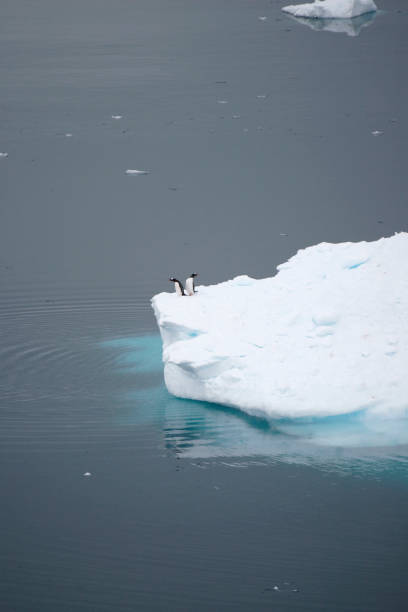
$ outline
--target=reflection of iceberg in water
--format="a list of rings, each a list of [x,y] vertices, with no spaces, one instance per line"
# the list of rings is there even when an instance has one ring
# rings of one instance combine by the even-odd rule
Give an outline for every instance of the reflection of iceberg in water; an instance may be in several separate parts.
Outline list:
[[[166,449],[183,458],[206,461],[233,461],[232,467],[243,467],[255,463],[270,463],[280,462],[314,466],[324,470],[365,475],[376,475],[380,472],[407,473],[408,461],[408,426],[406,422],[391,422],[377,421],[368,423],[363,413],[323,419],[270,421],[254,417],[234,409],[209,403],[180,399],[169,395],[163,384],[155,388],[146,389],[126,394],[126,416],[121,423],[127,425],[136,424],[140,426],[155,423],[163,432]]]
[[[297,22],[307,26],[316,31],[325,31],[337,33],[343,33],[349,36],[354,37],[358,36],[363,28],[369,26],[376,17],[376,12],[370,12],[354,18],[346,19],[328,19],[297,17],[290,15],[290,18]]]
[[[219,405],[175,398],[168,393],[162,381],[161,340],[158,335],[124,338],[102,342],[102,347],[112,353],[112,364],[115,371],[127,377],[129,381],[115,412],[115,424],[126,427],[153,427],[163,433],[166,450],[188,459],[206,461],[225,461],[232,467],[245,467],[250,464],[281,462],[315,466],[328,471],[338,471],[363,475],[376,475],[380,472],[406,473],[408,462],[408,423],[406,419],[384,419],[369,417],[364,412],[323,418],[270,420],[254,417],[238,410]]]

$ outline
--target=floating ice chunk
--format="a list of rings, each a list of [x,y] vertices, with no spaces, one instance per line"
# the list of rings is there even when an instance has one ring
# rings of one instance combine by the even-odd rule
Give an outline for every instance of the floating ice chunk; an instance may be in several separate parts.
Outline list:
[[[232,119],[239,119],[240,117],[240,115],[238,114],[234,115],[233,114]]]
[[[330,19],[326,18],[322,19],[316,18],[312,19],[304,17],[297,17],[291,14],[290,17],[299,23],[307,26],[316,31],[326,31],[334,33],[346,34],[351,37],[355,37],[359,35],[362,29],[370,25],[376,16],[376,12],[372,12],[348,19]]]
[[[228,101],[226,100],[218,100],[216,101],[220,104],[228,104]]]
[[[218,403],[239,408],[251,414],[268,416],[272,418],[339,415],[363,410],[393,418],[408,414],[408,379],[406,375],[408,353],[408,232],[373,242],[329,244],[325,243],[303,249],[281,266],[276,276],[259,280],[244,276],[213,286],[200,286],[194,299],[180,300],[172,293],[162,293],[154,297],[152,303],[163,341],[164,378],[169,392],[176,396]]]
[[[128,175],[137,176],[142,175],[146,175],[150,173],[150,171],[146,170],[128,169],[124,172]]]
[[[296,5],[289,5],[282,8],[283,11],[297,17],[328,19],[350,19],[368,13],[373,12],[377,10],[376,3],[372,0],[315,0],[315,2]]]
[[[123,116],[121,115],[112,115],[111,118],[115,120],[119,120],[122,119]]]
[[[258,20],[262,21],[266,21],[267,19],[267,17],[265,16],[260,16],[259,15]]]
[[[255,97],[258,99],[266,99],[267,95],[265,94],[260,94]]]
[[[377,130],[375,130],[370,133],[374,136],[378,136],[383,134],[383,131]]]
[[[8,157],[8,153],[6,152],[0,152],[0,158],[4,158]]]
[[[73,134],[71,133],[65,133],[65,137],[69,138],[73,136]]]
[[[86,472],[82,475],[85,477],[90,477],[92,474],[90,472]]]

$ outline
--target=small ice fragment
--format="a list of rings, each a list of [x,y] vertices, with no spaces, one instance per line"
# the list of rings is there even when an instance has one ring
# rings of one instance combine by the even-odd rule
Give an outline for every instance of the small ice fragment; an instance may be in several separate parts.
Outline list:
[[[90,472],[86,472],[82,475],[85,477],[90,477],[92,474]]]
[[[6,152],[0,152],[0,158],[4,158],[8,157],[8,153]]]
[[[122,117],[122,115],[112,115],[111,118],[115,120],[120,120]]]
[[[65,137],[72,137],[72,133],[67,133],[66,132]]]
[[[229,102],[226,100],[218,100],[216,101],[220,104],[226,104]]]
[[[262,21],[266,21],[267,19],[267,17],[265,16],[262,16],[258,17],[258,20]]]
[[[250,130],[247,128],[243,128],[244,133],[245,132],[248,132]]]
[[[256,96],[258,100],[259,99],[265,99],[267,97],[266,94],[260,94]]]
[[[285,237],[289,235],[286,233],[280,233],[279,235]]]
[[[145,175],[149,174],[149,171],[145,170],[129,169],[127,169],[125,173],[128,175],[131,175],[135,176],[140,175]]]
[[[279,586],[275,585],[273,588],[273,590],[278,591],[279,591]]]
[[[232,118],[233,119],[239,119],[240,117],[240,116],[238,113],[237,115],[233,115]]]
[[[378,136],[383,134],[383,131],[377,130],[375,130],[370,133],[374,136]]]

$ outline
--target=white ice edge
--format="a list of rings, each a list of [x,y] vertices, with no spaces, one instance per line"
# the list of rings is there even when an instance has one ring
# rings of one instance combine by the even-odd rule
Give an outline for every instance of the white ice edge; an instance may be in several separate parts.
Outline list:
[[[249,413],[273,418],[326,416],[344,414],[363,410],[372,415],[397,418],[404,417],[408,411],[408,233],[399,234],[373,242],[329,244],[323,243],[301,250],[279,268],[276,276],[258,281],[244,275],[214,286],[200,286],[195,297],[179,297],[174,293],[160,293],[151,300],[163,341],[164,378],[168,391],[175,396],[218,403],[238,408]]]

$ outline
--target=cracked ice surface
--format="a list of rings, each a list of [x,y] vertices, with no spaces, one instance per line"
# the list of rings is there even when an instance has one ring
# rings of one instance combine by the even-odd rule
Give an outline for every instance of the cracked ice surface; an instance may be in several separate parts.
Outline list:
[[[315,2],[302,4],[291,5],[283,7],[282,10],[296,17],[315,18],[327,19],[338,18],[344,18],[342,19],[353,18],[377,10],[376,3],[372,0],[315,0]]]
[[[301,250],[278,268],[277,276],[259,280],[244,276],[213,286],[200,286],[195,297],[179,297],[174,293],[161,293],[153,298],[152,303],[163,341],[164,376],[168,391],[177,396],[234,406],[249,413],[273,418],[339,415],[362,410],[384,417],[402,417],[408,412],[408,232],[372,242],[329,244],[323,243]]]

